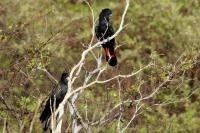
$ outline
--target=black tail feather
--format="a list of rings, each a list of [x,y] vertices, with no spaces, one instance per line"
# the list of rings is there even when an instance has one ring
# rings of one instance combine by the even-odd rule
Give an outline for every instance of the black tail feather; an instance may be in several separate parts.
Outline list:
[[[109,65],[114,66],[118,65],[117,64],[117,60],[116,55],[115,57],[111,57],[108,61]]]
[[[48,118],[45,123],[45,125],[43,129],[45,131],[47,131],[49,127],[50,122],[50,118]]]
[[[49,118],[51,114],[50,105],[50,101],[48,100],[43,112],[42,113],[40,117],[40,121],[43,123],[45,121]]]

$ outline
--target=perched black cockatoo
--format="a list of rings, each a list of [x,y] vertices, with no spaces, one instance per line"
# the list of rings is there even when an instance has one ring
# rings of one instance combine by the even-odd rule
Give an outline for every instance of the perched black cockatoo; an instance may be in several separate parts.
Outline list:
[[[40,121],[43,123],[45,123],[44,127],[44,131],[46,131],[48,128],[50,123],[51,115],[51,111],[54,111],[54,109],[57,109],[59,105],[63,100],[67,92],[68,88],[68,80],[69,74],[67,73],[63,73],[60,80],[58,84],[53,90],[51,94],[51,95],[47,101],[44,109],[42,113],[41,112]]]
[[[97,39],[101,41],[108,38],[108,37],[112,37],[110,36],[114,35],[114,30],[111,23],[110,24],[110,20],[109,20],[112,15],[112,11],[109,9],[107,8],[102,10],[99,16],[99,24],[95,27],[95,31]],[[106,53],[106,60],[109,64],[109,65],[113,66],[117,65],[117,59],[115,51],[115,38],[112,39],[103,44],[102,45],[102,46],[104,49]]]

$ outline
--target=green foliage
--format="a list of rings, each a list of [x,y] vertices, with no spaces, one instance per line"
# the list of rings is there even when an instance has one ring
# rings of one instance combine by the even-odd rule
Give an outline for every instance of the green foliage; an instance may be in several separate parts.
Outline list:
[[[0,116],[1,118],[5,118],[7,116],[6,112],[2,111],[0,111]]]
[[[18,102],[18,104],[22,107],[20,108],[25,109],[29,111],[34,111],[36,107],[36,105],[37,105],[35,100],[30,98],[31,97],[21,97]]]
[[[164,81],[169,78],[169,73],[174,73],[172,81],[162,86],[153,98],[143,101],[142,114],[136,117],[127,130],[127,133],[137,132],[138,133],[200,133],[200,119],[199,115],[200,105],[200,96],[199,92],[200,86],[199,65],[200,57],[200,43],[199,39],[200,33],[200,0],[129,0],[131,1],[125,21],[126,25],[123,30],[116,38],[117,46],[121,45],[117,50],[118,60],[119,64],[117,68],[108,67],[101,79],[107,79],[116,74],[127,74],[136,71],[150,62],[154,62],[155,66],[138,74],[132,78],[122,80],[121,89],[121,96],[122,100],[130,99],[134,100],[139,98],[139,88],[143,97],[147,96],[157,88]],[[87,45],[91,40],[92,20],[91,13],[87,4],[80,2],[69,2],[72,0],[59,0],[47,1],[41,0],[35,1],[19,0],[21,1],[5,0],[0,0],[0,92],[8,103],[25,123],[25,130],[29,129],[31,121],[34,115],[39,98],[45,96],[47,97],[55,85],[43,71],[38,70],[38,68],[46,69],[59,80],[61,73],[65,70],[69,70],[79,61],[81,52],[86,48],[82,45]],[[84,120],[96,121],[100,119],[108,110],[116,105],[119,101],[119,87],[115,80],[111,82],[101,85],[98,84],[86,89],[77,102],[78,108]],[[112,22],[116,31],[119,25],[125,2],[121,0],[95,0],[97,1],[89,1],[94,10],[95,18],[97,18],[101,9],[109,7],[113,10]],[[4,118],[8,118],[8,125],[13,133],[19,130],[17,119],[6,109],[6,105],[2,102],[0,104],[0,130],[3,126],[3,122]],[[92,127],[92,132],[100,132],[111,133],[116,132],[118,124],[117,119],[113,119],[105,124]],[[129,121],[135,109],[133,106],[128,103],[122,106],[123,112],[121,126],[125,126]],[[90,71],[96,64],[92,55],[86,56],[86,70]],[[37,111],[34,127],[34,132],[40,132],[42,128],[38,118],[42,108]],[[120,112],[119,107],[106,117],[111,117]],[[65,127],[71,122],[71,118],[67,112]],[[78,83],[74,86],[80,86],[84,76],[80,75]],[[94,53],[102,52],[99,48]],[[88,112],[88,118],[86,118],[86,108]]]

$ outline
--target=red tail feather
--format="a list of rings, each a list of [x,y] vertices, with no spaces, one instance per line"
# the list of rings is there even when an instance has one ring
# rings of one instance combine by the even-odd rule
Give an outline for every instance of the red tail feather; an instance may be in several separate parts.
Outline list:
[[[111,66],[115,66],[117,64],[117,60],[114,50],[113,51],[109,51],[109,48],[105,48],[106,55],[106,59]]]
[[[109,58],[115,57],[115,52],[114,51],[112,52],[109,51],[109,48],[105,48],[106,54],[106,56],[111,57]]]

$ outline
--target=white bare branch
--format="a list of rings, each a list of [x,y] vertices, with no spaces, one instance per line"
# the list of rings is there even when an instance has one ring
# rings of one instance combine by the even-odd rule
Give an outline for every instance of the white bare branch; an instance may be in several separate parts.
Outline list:
[[[88,2],[86,2],[91,10],[93,22],[92,34],[92,38],[89,44],[87,49],[82,52],[81,58],[80,60],[72,69],[69,76],[68,87],[68,92],[65,96],[64,100],[62,102],[59,106],[55,113],[57,116],[58,112],[60,115],[60,110],[63,110],[65,104],[68,103],[69,109],[69,111],[71,115],[73,120],[72,123],[72,132],[77,133],[83,128],[87,131],[89,129],[89,123],[84,121],[77,109],[75,103],[81,93],[87,88],[91,87],[92,85],[99,84],[104,84],[111,81],[115,79],[124,78],[128,78],[136,75],[137,74],[153,65],[152,63],[151,63],[135,72],[130,73],[132,74],[122,75],[117,75],[109,79],[105,80],[99,80],[99,78],[106,69],[108,67],[101,67],[101,56],[97,59],[94,53],[93,54],[93,49],[97,48],[103,44],[104,43],[112,39],[118,35],[122,30],[124,27],[125,16],[127,12],[129,5],[129,0],[126,0],[126,5],[124,11],[122,15],[121,22],[119,27],[115,34],[107,39],[96,43],[96,44],[92,45],[93,40],[95,35],[94,31],[95,23],[93,10]],[[82,86],[75,88],[74,89],[73,85],[77,78],[80,74],[85,63],[85,60],[86,56],[90,53],[92,53],[97,62],[97,68],[90,72],[86,75],[85,80]],[[120,111],[122,109],[121,105],[125,103],[130,102],[130,100],[124,101],[120,98],[119,104],[118,104],[106,113],[100,120],[100,123],[104,123],[104,122],[108,121],[105,119],[107,115],[117,108],[120,107]],[[130,124],[137,115],[138,111],[141,107],[141,105],[139,105],[140,101],[138,101],[136,105],[136,110],[132,118],[127,126],[121,130],[124,131]],[[56,131],[61,132],[61,130],[62,120],[59,120],[58,124],[55,130]],[[95,80],[91,81],[89,80],[95,75],[96,75]],[[93,125],[99,122],[95,122],[91,124],[90,125]],[[120,94],[120,90],[119,93],[119,97],[121,97]],[[122,86],[118,87],[121,88],[121,87]],[[120,130],[120,125],[119,128]]]
[[[75,76],[74,78],[74,74],[77,69],[78,69],[78,72],[80,72],[79,70],[81,69],[82,65],[81,65],[85,60],[86,55],[92,50],[98,46],[99,46],[104,43],[114,38],[115,37],[122,31],[124,23],[125,17],[126,14],[129,6],[129,0],[126,0],[126,6],[122,16],[120,25],[118,29],[115,34],[107,39],[100,42],[98,42],[90,47],[84,51],[82,53],[80,61],[73,67],[70,73],[68,85],[68,92],[65,97],[61,104],[59,106],[57,110],[59,110],[61,106],[65,106],[64,105],[67,101],[69,98],[70,97],[75,93],[85,88],[90,87],[90,86],[95,84],[97,82],[95,81],[94,81],[84,86],[80,87],[77,89],[71,92],[71,91],[73,88],[73,84],[76,78]],[[98,75],[98,78],[102,72],[101,70]],[[78,74],[80,73],[75,73]]]

